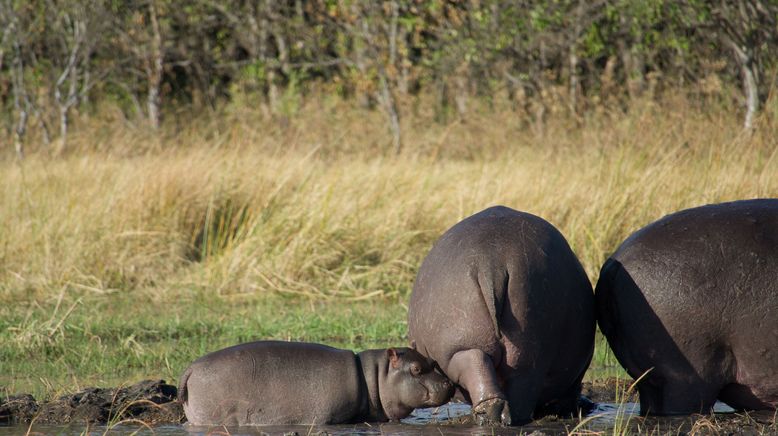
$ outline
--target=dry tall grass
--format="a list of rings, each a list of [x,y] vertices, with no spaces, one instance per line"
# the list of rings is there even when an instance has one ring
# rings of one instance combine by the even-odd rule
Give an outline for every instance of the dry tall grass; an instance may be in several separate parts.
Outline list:
[[[278,120],[246,112],[179,122],[175,135],[150,136],[139,129],[105,127],[104,122],[83,126],[73,140],[76,150],[61,158],[34,156],[20,165],[8,159],[0,163],[0,302],[48,299],[62,294],[94,294],[139,289],[162,296],[201,291],[227,295],[293,293],[326,298],[407,295],[419,263],[436,237],[459,220],[490,205],[502,204],[542,216],[558,227],[569,240],[593,281],[602,262],[630,232],[676,209],[733,199],[778,196],[778,126],[768,115],[753,136],[742,135],[739,117],[724,110],[694,108],[683,100],[641,105],[626,115],[596,114],[579,128],[551,121],[542,134],[521,127],[510,110],[475,113],[466,123],[434,124],[426,114],[405,115],[405,152],[396,158],[379,153],[387,138],[381,114],[347,109],[335,102],[325,100],[307,105],[295,118]]]

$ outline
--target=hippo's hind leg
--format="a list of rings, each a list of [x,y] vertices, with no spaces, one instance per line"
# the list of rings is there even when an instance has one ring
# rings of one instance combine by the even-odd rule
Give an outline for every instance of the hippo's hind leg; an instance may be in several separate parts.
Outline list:
[[[684,415],[694,413],[710,413],[715,403],[718,392],[717,388],[702,382],[685,383],[667,379],[661,386],[644,382],[637,384],[640,398],[641,415]]]
[[[470,349],[456,352],[450,360],[446,373],[449,378],[467,391],[473,405],[473,413],[478,424],[498,424],[511,425],[510,414],[505,396],[498,384],[494,364],[489,356],[479,349]]]
[[[581,384],[579,380],[568,389],[558,395],[555,393],[549,395],[548,392],[541,394],[534,412],[533,418],[538,418],[549,415],[555,415],[561,417],[577,417],[580,410],[584,415],[593,408],[593,404],[587,399],[582,399],[581,394]]]
[[[531,421],[535,413],[542,384],[543,377],[540,371],[522,371],[522,372],[507,379],[505,386],[508,402],[510,409],[511,420],[514,425],[522,425]]]

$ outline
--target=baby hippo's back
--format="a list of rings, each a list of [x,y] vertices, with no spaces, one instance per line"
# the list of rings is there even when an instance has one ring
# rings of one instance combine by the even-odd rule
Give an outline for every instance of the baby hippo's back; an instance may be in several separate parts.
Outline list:
[[[234,346],[208,354],[193,362],[182,377],[179,395],[189,422],[196,425],[314,424],[349,421],[360,409],[360,377],[354,353],[318,344],[268,341],[261,341]]]

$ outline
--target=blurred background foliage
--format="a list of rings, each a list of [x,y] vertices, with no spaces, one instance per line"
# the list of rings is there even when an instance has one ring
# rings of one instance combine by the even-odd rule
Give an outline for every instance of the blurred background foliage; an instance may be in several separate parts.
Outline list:
[[[549,114],[561,111],[579,121],[597,107],[628,109],[632,100],[682,90],[704,105],[709,99],[726,100],[741,108],[744,127],[749,130],[776,83],[778,51],[778,0],[709,1],[625,0],[396,0],[374,1],[338,0],[186,0],[0,0],[0,132],[21,159],[33,134],[55,154],[67,150],[72,121],[100,112],[108,103],[120,109],[124,121],[157,129],[174,113],[219,110],[237,105],[256,107],[281,118],[295,114],[304,100],[332,94],[383,114],[388,131],[387,151],[402,151],[404,107],[425,96],[438,123],[467,119],[476,101],[488,103],[498,98],[510,100],[519,120],[540,130]]]

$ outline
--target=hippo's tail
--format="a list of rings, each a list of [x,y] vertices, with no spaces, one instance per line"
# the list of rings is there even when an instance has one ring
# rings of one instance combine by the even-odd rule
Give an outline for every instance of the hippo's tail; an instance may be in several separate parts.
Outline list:
[[[188,391],[187,384],[190,377],[193,371],[191,366],[186,370],[181,377],[178,388],[178,392],[177,394],[178,400],[181,404],[185,404],[188,399]]]
[[[616,314],[615,302],[612,294],[615,280],[621,268],[621,263],[609,257],[602,267],[600,273],[595,289],[596,313],[597,322],[603,334],[610,340],[616,332],[615,323],[613,318]]]

